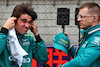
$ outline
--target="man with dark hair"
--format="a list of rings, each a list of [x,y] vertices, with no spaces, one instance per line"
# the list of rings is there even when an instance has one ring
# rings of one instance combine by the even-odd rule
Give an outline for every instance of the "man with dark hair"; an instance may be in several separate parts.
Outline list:
[[[33,8],[31,8],[29,4],[19,4],[21,5],[17,5],[14,9],[12,15],[5,23],[1,29],[0,34],[0,44],[1,42],[0,47],[0,67],[31,67],[32,62],[32,58],[34,58],[37,62],[42,63],[42,64],[47,62],[48,58],[47,48],[44,42],[41,38],[38,32],[37,25],[34,21],[35,19],[36,21],[37,15],[34,11]],[[28,30],[32,30],[31,31],[35,36],[36,42],[33,37],[33,36],[27,33]]]
[[[100,24],[99,26],[100,18],[100,6],[98,4],[94,3],[86,3],[82,5],[79,7],[79,14],[77,16],[79,22],[80,28],[81,28],[85,30],[82,38],[81,39],[81,40],[78,46],[78,49],[74,47],[74,46],[70,44],[68,49],[67,49],[69,54],[73,57],[73,59],[69,61],[64,64],[63,64],[58,67],[100,67]]]

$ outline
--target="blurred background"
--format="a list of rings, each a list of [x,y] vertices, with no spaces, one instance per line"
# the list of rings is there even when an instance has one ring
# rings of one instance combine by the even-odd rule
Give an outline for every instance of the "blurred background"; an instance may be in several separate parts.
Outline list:
[[[77,25],[78,22],[75,20],[77,20],[76,16],[78,13],[78,8],[81,4],[89,2],[94,2],[100,4],[100,0],[0,0],[0,29],[6,21],[11,15],[14,7],[19,4],[24,3],[28,3],[32,6],[30,7],[33,7],[35,12],[36,12],[38,16],[37,20],[34,21],[37,23],[38,27],[39,34],[40,34],[42,38],[45,42],[47,45],[51,45],[53,44],[52,40],[55,35],[61,32],[65,32],[69,35],[71,42],[71,44],[77,45],[78,44],[79,34],[79,29]],[[28,33],[32,34],[33,35],[29,30]]]

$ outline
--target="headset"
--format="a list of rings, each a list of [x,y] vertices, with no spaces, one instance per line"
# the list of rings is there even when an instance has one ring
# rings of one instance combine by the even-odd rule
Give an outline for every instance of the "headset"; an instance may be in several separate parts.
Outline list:
[[[95,16],[94,19],[96,19]]]

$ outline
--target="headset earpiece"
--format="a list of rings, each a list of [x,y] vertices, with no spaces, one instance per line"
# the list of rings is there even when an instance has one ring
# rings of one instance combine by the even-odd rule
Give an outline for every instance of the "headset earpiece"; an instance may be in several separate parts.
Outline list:
[[[94,19],[96,19],[95,16]]]

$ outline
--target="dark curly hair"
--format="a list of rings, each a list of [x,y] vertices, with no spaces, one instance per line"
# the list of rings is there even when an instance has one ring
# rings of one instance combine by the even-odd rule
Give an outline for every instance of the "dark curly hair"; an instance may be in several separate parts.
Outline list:
[[[23,14],[27,14],[31,16],[33,21],[37,19],[37,15],[35,11],[34,13],[33,7],[32,9],[31,7],[27,2],[26,4],[22,3],[22,4],[16,6],[13,11],[12,16],[17,17],[17,18],[21,16]]]

